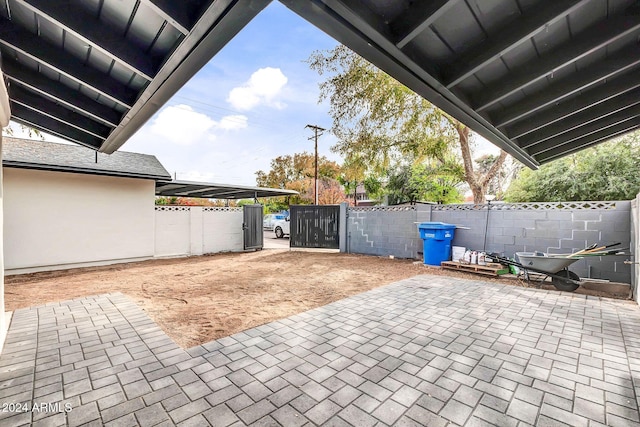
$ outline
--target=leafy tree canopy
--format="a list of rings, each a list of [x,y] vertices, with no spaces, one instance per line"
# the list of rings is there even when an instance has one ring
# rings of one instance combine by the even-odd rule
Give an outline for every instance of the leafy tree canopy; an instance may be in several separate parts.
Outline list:
[[[291,155],[280,156],[272,159],[270,171],[266,172],[261,170],[256,172],[256,182],[258,186],[263,187],[286,189],[298,191],[300,195],[267,199],[266,204],[271,211],[287,209],[290,204],[309,204],[315,201],[314,190],[315,162],[315,155],[305,152]],[[344,200],[344,194],[336,180],[340,174],[340,165],[327,159],[326,156],[318,156],[318,175],[319,183],[318,187],[319,203],[337,203]]]
[[[387,185],[388,199],[389,204],[412,203],[423,201],[429,201],[441,204],[458,203],[464,199],[460,191],[460,186],[464,172],[461,165],[455,162],[449,162],[444,165],[433,166],[433,162],[430,163],[404,164],[391,171]]]
[[[640,133],[636,132],[623,137],[545,164],[535,171],[527,169],[521,170],[506,192],[504,199],[509,202],[580,201],[594,201],[629,200],[635,198],[640,191]]]
[[[332,149],[341,154],[350,162],[355,158],[367,167],[366,172],[381,176],[392,167],[405,162],[408,157],[416,163],[422,163],[426,160],[433,161],[428,166],[439,176],[449,170],[449,162],[456,158],[454,149],[459,148],[462,156],[463,176],[473,192],[477,203],[482,202],[489,180],[498,172],[507,155],[503,151],[484,174],[475,171],[470,150],[471,137],[469,128],[449,116],[415,93],[344,46],[338,46],[332,50],[313,53],[308,61],[310,68],[327,77],[320,85],[320,101],[330,100],[330,113],[333,119],[332,132],[338,137],[338,142]]]
[[[258,186],[263,187],[286,189],[291,189],[291,184],[308,178],[313,178],[315,174],[315,156],[310,153],[304,152],[291,155],[286,155],[277,157],[271,161],[271,167],[268,173],[261,170],[256,172],[256,181]],[[318,173],[319,179],[324,178],[336,179],[339,174],[340,167],[337,163],[329,160],[324,156],[319,156],[318,161]]]

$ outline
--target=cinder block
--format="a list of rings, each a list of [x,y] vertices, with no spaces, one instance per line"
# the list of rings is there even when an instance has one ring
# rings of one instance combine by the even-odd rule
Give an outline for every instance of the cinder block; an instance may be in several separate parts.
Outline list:
[[[577,221],[601,221],[602,219],[601,215],[601,211],[597,210],[577,210],[573,212],[572,220]]]
[[[525,229],[524,232],[525,236],[531,238],[553,238],[555,237],[560,238],[564,237],[565,238],[571,238],[572,234],[571,230],[568,230],[568,233],[564,233],[564,235],[561,235],[560,230],[554,229],[537,228],[535,229]]]
[[[609,211],[602,211],[602,218],[603,222],[623,222],[628,223],[630,222],[631,212],[628,210],[613,210]]]
[[[587,222],[585,221],[572,221],[571,228],[571,229],[576,230],[587,230]]]
[[[568,252],[572,253],[584,248],[587,247],[586,241],[578,241],[571,239],[561,239],[559,248],[562,249],[566,249],[570,250]]]
[[[547,238],[536,238],[535,240],[535,244],[538,248],[537,250],[547,251],[547,248],[559,247],[560,243],[559,239]]]
[[[600,232],[592,230],[574,230],[572,236],[573,240],[583,240],[589,242],[596,242],[600,240]]]
[[[526,229],[515,227],[503,227],[501,228],[490,228],[489,233],[492,234],[499,234],[507,236],[513,236],[517,238],[520,237],[526,237],[528,234]]]
[[[491,210],[493,211],[489,211],[489,224],[490,224],[494,222],[498,223],[502,223],[503,220],[504,222],[504,212],[500,211],[495,211]],[[486,221],[487,216],[487,212],[484,212],[483,219]]]
[[[572,221],[573,217],[573,215],[572,211],[548,211],[548,219],[558,221]]]
[[[516,252],[521,252],[525,251],[525,247],[522,245],[504,245],[504,247],[503,251],[506,257],[512,257],[514,256]]]
[[[546,211],[536,211],[533,210],[529,211],[504,211],[505,219],[523,220],[528,221],[543,220],[547,219],[548,216]]]
[[[533,223],[535,223],[535,229],[538,230],[544,229],[545,230],[556,230],[560,228],[560,222],[555,220],[545,219],[547,220],[537,220]]]
[[[525,228],[534,229],[535,227],[535,221],[533,220],[514,220],[513,223],[513,227],[516,228]]]
[[[513,245],[515,244],[515,236],[508,236],[504,235],[502,236],[493,236],[492,241],[492,243],[496,244]]]
[[[622,244],[617,247],[630,247],[631,235],[630,231],[626,232],[604,232],[604,231],[600,233],[601,243],[612,243],[619,242]]]
[[[535,237],[523,237],[521,238],[516,238],[516,244],[520,245],[524,247],[533,247],[538,244]]]

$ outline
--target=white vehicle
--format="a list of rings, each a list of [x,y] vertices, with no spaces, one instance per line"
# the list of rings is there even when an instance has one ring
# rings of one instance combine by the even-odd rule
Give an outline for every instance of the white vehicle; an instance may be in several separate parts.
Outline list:
[[[290,221],[288,217],[284,219],[276,221],[274,224],[274,231],[277,239],[278,238],[282,238],[286,235],[290,235]]]
[[[284,220],[287,216],[283,214],[268,214],[264,216],[263,221],[263,228],[269,230],[273,230],[274,228],[275,223],[280,220]]]

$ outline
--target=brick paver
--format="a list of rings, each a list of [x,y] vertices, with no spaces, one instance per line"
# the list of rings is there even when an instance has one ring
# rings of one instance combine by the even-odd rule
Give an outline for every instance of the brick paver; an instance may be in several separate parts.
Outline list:
[[[180,348],[128,298],[120,294],[107,294],[15,311],[0,360],[0,424],[5,425],[125,425],[272,425],[293,426],[316,425],[488,425],[511,426],[538,425],[611,425],[640,426],[639,398],[640,384],[640,308],[632,302],[443,277],[419,276],[187,350]]]

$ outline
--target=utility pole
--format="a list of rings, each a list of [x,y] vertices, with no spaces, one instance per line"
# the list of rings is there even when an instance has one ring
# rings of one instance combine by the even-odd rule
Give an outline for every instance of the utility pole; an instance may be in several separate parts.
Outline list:
[[[315,141],[315,166],[314,185],[315,205],[318,205],[318,137],[322,135],[322,132],[326,130],[326,129],[320,127],[315,125],[306,125],[305,128],[310,128],[314,130],[314,137],[308,138],[309,140],[314,139]]]

